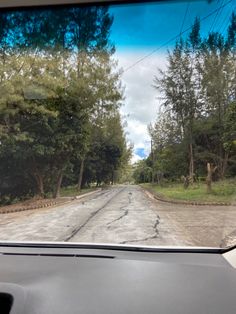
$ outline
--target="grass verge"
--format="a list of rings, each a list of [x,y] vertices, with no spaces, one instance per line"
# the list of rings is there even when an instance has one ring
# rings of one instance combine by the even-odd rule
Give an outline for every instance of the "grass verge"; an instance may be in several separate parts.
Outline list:
[[[212,188],[212,193],[207,193],[206,187],[206,183],[199,183],[194,184],[187,189],[184,189],[182,184],[178,183],[172,183],[166,184],[162,186],[155,184],[154,185],[149,183],[141,184],[142,187],[146,188],[152,192],[157,194],[158,196],[173,200],[195,201],[204,202],[219,202],[236,203],[236,179],[232,180],[226,180],[213,183]]]
[[[61,188],[60,195],[62,197],[73,197],[84,194],[90,192],[91,192],[97,189],[96,187],[86,188],[84,188],[79,191],[78,191],[76,186],[71,186],[67,187]]]

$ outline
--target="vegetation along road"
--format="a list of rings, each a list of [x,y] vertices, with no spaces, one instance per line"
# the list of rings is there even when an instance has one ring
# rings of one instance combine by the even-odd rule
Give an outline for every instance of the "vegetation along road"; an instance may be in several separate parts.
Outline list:
[[[75,200],[69,203],[55,207],[1,215],[1,221],[0,236],[1,240],[20,241],[60,241],[83,242],[99,242],[140,245],[161,245],[216,246],[230,244],[231,236],[236,228],[236,206],[208,206],[174,205],[155,200],[140,187],[135,185],[117,185],[117,186],[100,191],[79,200]]]

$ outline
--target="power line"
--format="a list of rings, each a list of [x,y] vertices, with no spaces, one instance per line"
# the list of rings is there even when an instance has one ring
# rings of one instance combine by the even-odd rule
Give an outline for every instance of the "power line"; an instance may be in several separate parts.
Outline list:
[[[229,20],[229,15],[228,18],[227,17],[226,22],[222,30],[222,33],[223,35],[229,25],[230,21]],[[233,9],[229,14],[231,18],[232,13],[235,9],[236,7],[233,8],[233,5],[232,7]],[[222,24],[221,28],[223,26]]]
[[[226,23],[222,31],[223,35],[226,30],[228,26],[229,28],[230,21],[227,22],[229,23]]]
[[[220,32],[220,31],[225,24],[226,22],[226,25],[229,18],[229,14],[232,14],[232,10],[233,12],[235,8],[233,10],[234,5],[233,1],[229,9],[229,13],[228,11],[223,20],[223,21],[219,27],[218,32]]]
[[[219,16],[218,17],[218,23],[219,25],[220,23],[220,18],[224,10],[222,9],[220,12]],[[233,8],[234,3],[232,1],[231,6]],[[218,24],[218,32],[219,32],[220,28]],[[216,25],[214,26],[217,26],[217,22]]]
[[[219,13],[218,17],[217,22],[214,27],[214,29],[217,25],[218,24],[220,23],[220,18],[224,10],[224,8],[222,8]],[[232,5],[233,7],[233,3],[232,1]],[[224,0],[222,3],[223,5]]]
[[[158,51],[166,46],[173,41],[180,37],[180,34],[174,36],[168,40],[160,46],[156,48],[149,53],[147,54],[143,57],[139,59],[135,62],[129,66],[125,69],[124,69],[123,73],[127,72],[128,71],[135,66],[151,56]],[[226,6],[234,0],[229,0],[229,1],[224,4],[223,4],[218,8],[213,11],[204,17],[202,18],[200,18],[200,22],[201,22],[207,19],[214,14],[218,12],[218,10]],[[191,26],[187,28],[181,33],[183,34],[187,32],[192,29],[192,26]]]
[[[214,29],[215,23],[217,19],[219,13],[222,8],[218,8],[217,11],[216,15],[215,16],[212,24],[209,31],[210,32]],[[221,2],[221,6],[223,4],[224,0],[222,0]],[[217,5],[220,1],[221,0],[217,0]]]
[[[182,34],[183,27],[185,22],[189,7],[190,4],[189,1],[188,1],[185,12],[183,20],[180,31],[180,37]]]

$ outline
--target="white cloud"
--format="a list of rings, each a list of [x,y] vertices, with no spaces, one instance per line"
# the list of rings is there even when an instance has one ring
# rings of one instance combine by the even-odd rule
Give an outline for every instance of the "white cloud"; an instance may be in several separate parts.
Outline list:
[[[126,130],[128,139],[134,144],[134,152],[136,148],[143,148],[148,155],[150,151],[150,140],[147,129],[147,125],[155,121],[159,106],[157,96],[157,91],[152,87],[154,76],[158,74],[158,68],[165,69],[166,55],[162,54],[155,54],[134,66],[129,70],[123,73],[122,80],[125,87],[125,100],[124,105],[121,109],[121,113],[126,116],[127,124]],[[121,52],[117,52],[115,57],[119,60],[119,66],[125,69],[127,68],[148,52],[140,51],[135,53],[128,51],[123,51]],[[141,157],[134,153],[132,160],[132,162],[142,159]]]
[[[144,158],[142,158],[138,155],[134,153],[131,159],[131,163],[133,164],[143,159]]]

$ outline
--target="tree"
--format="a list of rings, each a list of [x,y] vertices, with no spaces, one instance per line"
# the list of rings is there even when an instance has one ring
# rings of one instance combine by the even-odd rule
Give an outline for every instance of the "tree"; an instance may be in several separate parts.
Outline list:
[[[187,161],[187,156],[185,153],[185,143],[182,144],[183,139],[182,137],[182,133],[176,121],[172,117],[171,111],[161,111],[160,109],[158,116],[154,125],[152,126],[150,125],[148,129],[153,143],[154,161],[154,169],[155,175],[154,179],[160,181],[158,178],[177,178],[188,172],[188,167],[186,167]]]
[[[161,77],[160,78],[156,76],[154,80],[154,87],[161,92],[164,98],[163,104],[166,111],[170,111],[173,119],[175,119],[176,123],[180,128],[181,135],[188,148],[189,168],[189,176],[193,181],[194,171],[193,134],[194,121],[197,113],[200,109],[195,86],[194,66],[192,63],[192,58],[190,52],[189,47],[184,45],[183,41],[181,39],[176,45],[174,51],[168,55],[168,67],[166,72],[160,72]]]
[[[93,125],[93,132],[91,135],[91,142],[87,153],[87,157],[84,163],[85,169],[85,173],[83,182],[87,184],[95,181],[99,186],[102,183],[111,184],[118,180],[120,171],[127,165],[131,156],[131,151],[126,142],[126,139],[122,124],[121,118],[119,112],[116,110],[109,115],[96,117],[97,118]]]
[[[133,176],[136,183],[142,183],[151,182],[152,172],[152,168],[147,165],[146,160],[140,160],[134,165],[134,169]]]
[[[236,118],[236,103],[234,100],[229,106],[225,115],[224,126],[223,142],[224,150],[227,152],[229,165],[230,164],[236,164],[236,122],[235,124]]]
[[[217,168],[217,166],[214,167],[212,164],[208,163],[207,164],[207,178],[206,176],[207,191],[208,193],[212,193],[212,177],[215,172]]]
[[[78,167],[74,167],[75,163],[82,165],[86,160],[88,151],[91,146],[93,125],[99,114],[105,119],[119,108],[123,97],[120,81],[120,73],[116,67],[116,63],[112,58],[114,48],[109,39],[110,27],[113,20],[108,11],[108,7],[98,7],[94,6],[86,8],[72,7],[68,9],[60,8],[53,10],[49,9],[25,11],[3,13],[0,18],[1,29],[0,34],[0,83],[2,94],[0,105],[0,159],[6,163],[6,158],[14,154],[11,161],[16,160],[19,167],[16,175],[35,180],[35,187],[27,189],[29,193],[36,193],[42,196],[52,191],[56,198],[60,195],[60,187],[63,182],[63,176],[74,178],[73,171],[80,172],[80,182],[82,182],[83,168],[78,171]],[[124,159],[125,151],[116,151],[117,146],[109,143],[107,147],[107,155],[111,152],[117,155],[113,167],[115,172]],[[8,181],[7,186],[11,186],[11,181],[16,179],[14,173],[7,176],[1,166],[1,177]],[[107,165],[112,162],[106,158]],[[24,190],[22,196],[28,193]]]
[[[215,178],[222,179],[227,175],[232,176],[235,172],[235,155],[234,136],[235,120],[234,113],[236,94],[236,73],[235,60],[236,26],[236,17],[234,12],[231,17],[229,28],[226,36],[213,32],[204,38],[200,37],[200,22],[196,19],[188,37],[177,41],[175,47],[172,52],[168,52],[168,63],[166,71],[159,71],[158,75],[154,77],[154,87],[159,93],[162,103],[162,110],[159,114],[154,125],[148,129],[155,148],[155,172],[160,171],[167,177],[175,179],[183,175],[192,181],[195,176],[205,176],[206,163],[213,164],[218,168]],[[146,159],[147,164],[151,156]],[[178,174],[180,169],[183,174]]]

